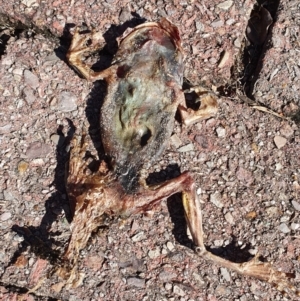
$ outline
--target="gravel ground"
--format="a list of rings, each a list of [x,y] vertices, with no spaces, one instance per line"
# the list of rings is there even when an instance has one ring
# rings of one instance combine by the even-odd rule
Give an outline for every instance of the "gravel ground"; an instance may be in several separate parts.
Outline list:
[[[284,296],[268,284],[255,279],[240,276],[226,269],[204,261],[193,253],[186,229],[180,197],[175,195],[147,214],[130,217],[126,220],[115,218],[93,235],[87,248],[81,252],[80,269],[85,276],[82,286],[68,290],[51,270],[56,261],[56,254],[62,252],[69,238],[70,211],[64,183],[70,133],[76,128],[79,133],[84,125],[91,128],[90,137],[97,149],[101,146],[99,139],[99,102],[103,97],[105,86],[100,82],[92,84],[81,78],[66,64],[65,57],[70,41],[69,27],[84,23],[104,33],[107,45],[101,53],[100,67],[107,67],[116,49],[115,39],[129,27],[146,20],[155,21],[165,16],[180,28],[185,54],[185,77],[194,84],[203,83],[220,93],[218,116],[186,128],[177,122],[168,148],[155,166],[144,166],[149,175],[149,182],[170,179],[186,169],[194,173],[202,205],[206,246],[222,256],[237,261],[249,260],[258,250],[263,257],[284,272],[295,272],[297,284],[300,277],[300,187],[299,74],[299,4],[295,1],[268,1],[266,6],[274,20],[262,42],[249,42],[245,37],[248,20],[255,24],[257,13],[251,13],[255,0],[239,1],[123,1],[52,1],[24,0],[0,4],[0,36],[2,40],[0,68],[1,111],[0,128],[1,153],[0,200],[0,235],[4,242],[0,247],[0,300],[207,300],[298,300],[293,296]],[[282,117],[261,111],[262,104]],[[252,104],[260,106],[258,111]]]

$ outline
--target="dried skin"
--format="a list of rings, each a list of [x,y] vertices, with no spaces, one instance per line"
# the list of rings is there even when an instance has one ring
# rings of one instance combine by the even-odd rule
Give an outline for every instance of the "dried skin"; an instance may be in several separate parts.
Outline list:
[[[214,94],[200,87],[195,90],[201,102],[200,110],[194,111],[186,108],[182,89],[183,67],[183,56],[178,29],[167,20],[163,19],[158,23],[148,23],[138,26],[121,41],[119,50],[111,67],[101,72],[92,71],[82,60],[82,54],[97,50],[97,45],[94,40],[97,35],[94,33],[82,35],[76,30],[67,56],[70,63],[87,79],[92,81],[102,79],[108,83],[108,91],[101,110],[101,133],[105,151],[111,159],[112,168],[108,170],[102,166],[97,172],[91,174],[88,170],[87,163],[85,159],[86,147],[85,137],[74,139],[70,157],[69,175],[67,181],[67,189],[74,215],[71,225],[71,238],[65,254],[65,259],[74,268],[64,276],[69,276],[68,284],[76,286],[82,282],[82,275],[77,275],[76,268],[79,251],[85,247],[92,231],[101,224],[105,215],[118,215],[127,216],[148,210],[155,204],[174,193],[181,192],[187,222],[198,254],[202,257],[244,275],[255,277],[276,285],[280,291],[299,293],[289,282],[290,275],[274,270],[269,263],[262,263],[256,257],[249,262],[238,264],[219,257],[207,251],[204,245],[201,210],[193,178],[190,173],[186,172],[174,179],[152,187],[141,185],[138,176],[144,160],[155,160],[165,148],[173,130],[175,113],[178,108],[184,124],[188,125],[216,114],[217,102]],[[88,39],[92,41],[91,45],[87,46]]]

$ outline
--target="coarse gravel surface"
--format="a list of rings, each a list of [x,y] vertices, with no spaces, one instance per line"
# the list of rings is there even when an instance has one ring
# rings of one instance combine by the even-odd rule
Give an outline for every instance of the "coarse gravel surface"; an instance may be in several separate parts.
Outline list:
[[[300,165],[299,96],[300,80],[299,41],[300,9],[298,1],[266,1],[264,9],[269,10],[273,20],[259,44],[249,38],[252,26],[259,19],[254,0],[155,1],[81,0],[75,1],[3,0],[0,7],[0,101],[1,105],[0,132],[0,236],[3,242],[0,247],[0,300],[156,300],[205,301],[300,300],[293,296],[284,296],[269,284],[236,273],[203,260],[192,252],[192,244],[187,232],[180,196],[176,195],[164,201],[150,212],[125,219],[113,218],[93,235],[88,245],[80,254],[79,269],[85,276],[82,286],[70,289],[52,271],[58,256],[62,253],[69,239],[70,210],[64,184],[70,139],[75,129],[79,133],[88,127],[91,152],[96,155],[101,147],[99,121],[99,112],[106,88],[103,82],[89,83],[67,65],[65,55],[71,40],[70,27],[84,24],[103,33],[105,39],[104,50],[90,59],[100,68],[108,67],[117,48],[116,38],[128,28],[146,21],[156,21],[165,16],[179,28],[185,53],[185,77],[191,84],[203,83],[219,94],[219,112],[215,117],[185,128],[177,121],[167,150],[156,164],[149,166],[146,161],[143,173],[149,173],[148,182],[160,182],[174,177],[187,170],[191,171],[195,178],[203,212],[205,244],[218,255],[239,262],[248,260],[259,251],[264,260],[272,262],[277,269],[295,274],[294,284],[300,288]],[[264,108],[272,110],[270,115]]]

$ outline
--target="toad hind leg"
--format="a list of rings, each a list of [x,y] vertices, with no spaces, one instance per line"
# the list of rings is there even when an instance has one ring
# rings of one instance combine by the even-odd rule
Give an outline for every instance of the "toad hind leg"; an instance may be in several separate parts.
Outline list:
[[[128,209],[126,210],[128,214],[134,214],[151,208],[151,206],[159,202],[163,198],[168,197],[177,192],[182,192],[183,205],[184,207],[187,223],[191,233],[193,241],[195,245],[195,250],[197,254],[206,260],[211,261],[218,265],[235,271],[244,276],[254,277],[270,283],[283,293],[293,293],[300,296],[300,291],[295,288],[288,279],[293,278],[293,275],[275,270],[270,263],[263,263],[258,259],[258,255],[248,262],[240,263],[236,263],[217,256],[208,251],[204,244],[203,238],[202,215],[199,200],[196,191],[194,181],[190,173],[186,172],[176,178],[155,186],[149,187],[151,189],[140,191],[142,192],[136,194],[134,198],[127,199],[125,202]]]
[[[193,240],[196,246],[195,250],[197,254],[205,259],[213,262],[219,265],[235,271],[244,276],[254,277],[267,282],[275,286],[277,289],[283,293],[293,293],[300,296],[300,291],[298,290],[290,283],[289,278],[293,278],[292,274],[288,274],[275,270],[270,263],[264,263],[259,260],[257,254],[253,259],[248,262],[240,263],[235,263],[217,256],[208,251],[207,250],[204,244],[203,239],[202,216],[199,202],[195,191],[191,189],[183,192],[183,203],[187,221]]]

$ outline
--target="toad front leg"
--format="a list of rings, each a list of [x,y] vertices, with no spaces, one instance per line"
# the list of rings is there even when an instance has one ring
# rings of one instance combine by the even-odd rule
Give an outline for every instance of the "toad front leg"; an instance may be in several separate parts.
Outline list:
[[[101,48],[98,43],[103,37],[93,29],[90,33],[81,34],[79,29],[80,28],[76,27],[71,43],[71,44],[66,56],[68,61],[70,65],[80,73],[85,78],[90,81],[101,80],[106,79],[112,76],[112,67],[99,72],[92,70],[91,67],[84,63],[82,59],[83,56],[95,52]]]
[[[209,90],[201,86],[197,86],[190,89],[183,91],[186,93],[194,92],[196,93],[201,104],[199,109],[195,111],[189,108],[186,108],[183,104],[179,105],[178,109],[183,123],[188,126],[197,122],[201,120],[207,119],[211,117],[215,116],[218,110],[217,99],[216,95],[214,94]]]

